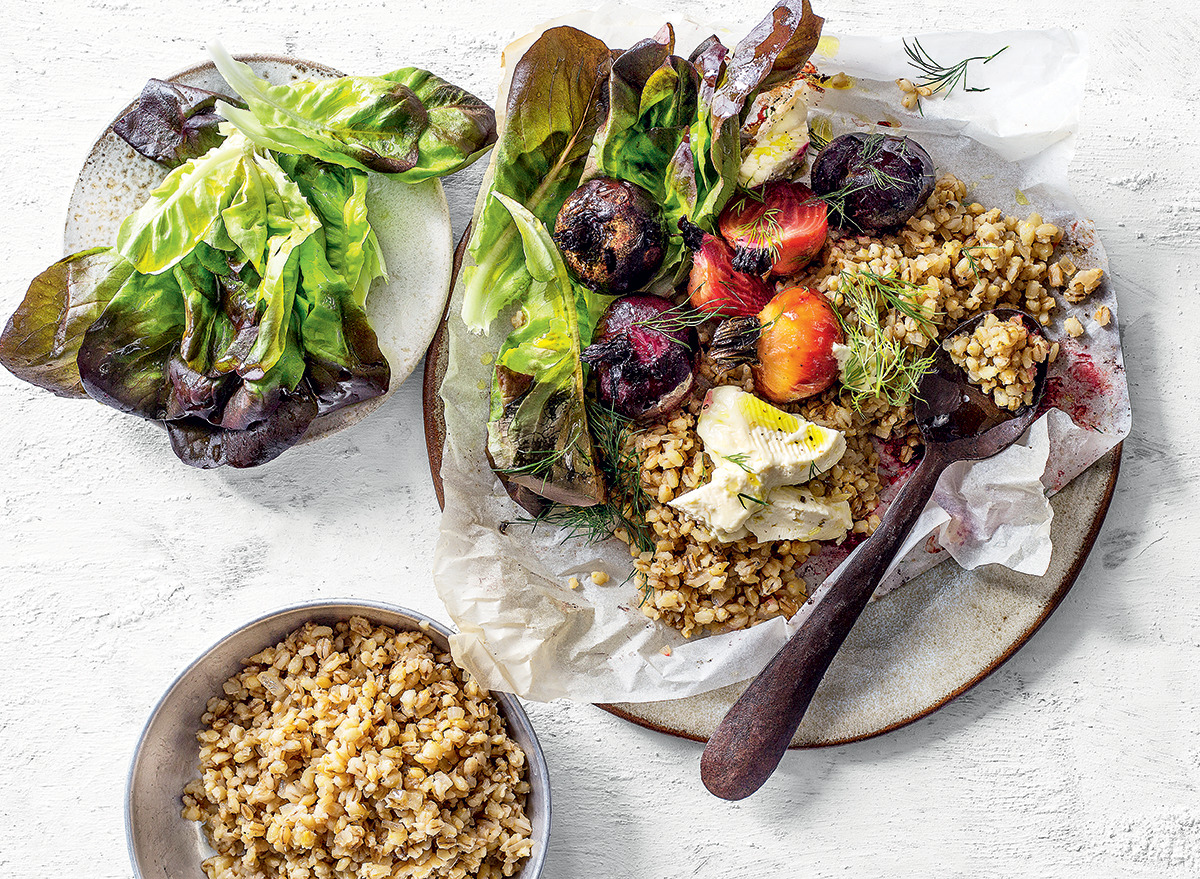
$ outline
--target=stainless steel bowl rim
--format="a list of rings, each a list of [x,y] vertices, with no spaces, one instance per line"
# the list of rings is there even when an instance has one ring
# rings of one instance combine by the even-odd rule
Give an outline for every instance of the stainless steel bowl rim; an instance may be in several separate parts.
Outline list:
[[[175,689],[223,644],[245,630],[280,616],[300,611],[319,612],[348,607],[351,616],[354,608],[382,611],[414,619],[417,630],[432,629],[448,639],[456,632],[451,627],[421,612],[401,606],[368,600],[346,598],[342,599],[317,600],[285,606],[261,615],[235,628],[204,650],[175,677],[155,704],[143,725],[129,763],[125,788],[124,819],[128,854],[136,879],[144,879],[136,854],[132,816],[134,778],[150,728]],[[552,804],[548,765],[535,731],[518,699],[512,694],[499,691],[491,691],[501,704],[507,724],[520,729],[533,745],[526,757],[531,781],[538,776],[545,780],[544,789],[539,791],[544,804],[546,832],[539,837],[534,827],[535,849],[515,879],[538,879],[544,865],[552,821]]]

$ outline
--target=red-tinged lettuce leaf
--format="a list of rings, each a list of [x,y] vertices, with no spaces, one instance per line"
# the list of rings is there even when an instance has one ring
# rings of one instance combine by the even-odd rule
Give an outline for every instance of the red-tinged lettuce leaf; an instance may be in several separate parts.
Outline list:
[[[740,159],[740,115],[762,86],[803,66],[816,48],[824,20],[812,12],[809,0],[780,0],[766,17],[727,56],[725,48],[714,38],[710,38],[693,53],[692,58],[701,76],[701,102],[706,108],[692,129],[691,146],[696,158],[698,205],[693,222],[711,231],[713,221],[735,190]]]
[[[97,248],[71,255],[53,264],[33,280],[24,299],[0,335],[0,363],[18,378],[64,397],[85,399],[88,395],[80,380],[76,359],[85,332],[95,321],[133,271],[132,265],[109,248]]]
[[[725,73],[714,95],[712,111],[717,127],[736,117],[773,72],[781,77],[805,64],[817,46],[824,20],[813,13],[809,0],[780,0],[768,15],[739,42],[730,56]]]
[[[604,176],[625,180],[646,189],[662,209],[668,228],[676,229],[681,218],[691,219],[695,213],[698,193],[694,159],[690,146],[690,129],[698,117],[700,78],[691,62],[674,55],[674,31],[668,24],[652,39],[643,40],[615,59],[609,79],[607,116],[593,142],[583,180]],[[672,277],[682,261],[684,250],[681,236],[671,236],[658,276]]]
[[[490,192],[498,192],[515,200],[550,227],[567,196],[579,185],[593,138],[606,113],[606,84],[613,58],[605,43],[575,28],[560,27],[547,30],[515,65],[506,104],[504,129],[497,143]],[[462,317],[469,328],[484,331],[502,308],[517,299],[532,282],[525,268],[522,243],[510,212],[498,201],[487,196],[474,226],[468,249],[476,264],[464,269],[465,290]]]
[[[218,128],[223,119],[215,110],[216,101],[223,100],[235,106],[244,107],[242,102],[222,94],[173,82],[151,79],[143,89],[136,104],[113,124],[113,131],[140,154],[168,168],[174,168],[209,151],[224,139]]]
[[[318,404],[307,382],[301,382],[294,391],[282,393],[279,402],[269,418],[257,422],[245,430],[232,430],[216,427],[201,418],[190,418],[167,422],[166,427],[173,451],[185,463],[205,470],[225,465],[241,468],[256,466],[272,460],[300,440],[317,414]]]
[[[166,418],[170,389],[167,373],[169,359],[178,352],[187,316],[175,270],[156,275],[132,273],[97,319],[85,332],[77,360],[81,382],[90,397],[121,411],[154,420]]]

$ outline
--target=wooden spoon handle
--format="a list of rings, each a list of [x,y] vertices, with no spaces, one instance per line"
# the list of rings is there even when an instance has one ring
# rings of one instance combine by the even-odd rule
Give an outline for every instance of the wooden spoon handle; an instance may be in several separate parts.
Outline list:
[[[938,477],[950,462],[935,446],[929,446],[923,460],[896,497],[873,535],[858,549],[836,577],[828,582],[826,591],[802,625],[751,684],[726,715],[706,745],[701,761],[701,779],[709,791],[725,800],[739,800],[755,792],[773,772],[785,752],[825,672],[874,591],[895,554],[931,496]]]

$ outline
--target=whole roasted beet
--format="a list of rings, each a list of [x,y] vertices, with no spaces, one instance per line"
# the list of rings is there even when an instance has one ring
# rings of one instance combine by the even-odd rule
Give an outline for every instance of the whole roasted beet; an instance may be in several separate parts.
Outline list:
[[[675,308],[669,301],[653,295],[631,294],[616,300],[603,315],[597,326],[593,343],[582,352],[582,358],[595,369],[599,399],[622,416],[637,420],[651,419],[677,408],[690,392],[693,382],[695,339],[694,329],[678,326],[671,313]]]
[[[834,225],[870,234],[876,234],[899,227],[913,215],[931,194],[935,183],[933,162],[926,151],[909,137],[877,134],[850,133],[834,139],[822,150],[813,163],[811,181],[813,191],[828,202],[830,220]]]
[[[553,237],[571,274],[583,285],[604,293],[620,294],[637,290],[651,280],[662,263],[667,243],[667,233],[661,209],[648,192],[635,184],[612,178],[594,178],[576,189],[565,201],[556,219]]]

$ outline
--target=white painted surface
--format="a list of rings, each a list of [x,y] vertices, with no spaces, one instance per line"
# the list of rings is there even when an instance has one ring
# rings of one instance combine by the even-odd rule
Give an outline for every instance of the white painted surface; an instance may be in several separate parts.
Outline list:
[[[1196,352],[1186,325],[1197,318],[1200,269],[1200,91],[1195,52],[1200,24],[1189,0],[1138,5],[1109,0],[1011,3],[982,15],[951,0],[824,1],[820,9],[832,31],[872,33],[1064,25],[1088,28],[1094,61],[1072,180],[1108,248],[1118,289],[1135,420],[1113,506],[1095,551],[1070,595],[1042,630],[998,673],[936,715],[885,737],[831,750],[793,754],[758,796],[737,806],[714,800],[698,783],[699,746],[631,727],[588,705],[530,705],[550,763],[556,804],[547,879],[747,876],[1191,877],[1200,874],[1200,605],[1195,599],[1200,467]],[[59,400],[2,374],[0,383],[0,657],[11,686],[0,722],[0,878],[128,877],[121,808],[127,760],[146,714],[175,673],[227,630],[267,609],[314,597],[357,596],[406,604],[444,617],[429,582],[435,502],[425,465],[418,382],[410,381],[365,423],[256,472],[198,472],[178,465],[157,428],[85,402]],[[5,5],[0,40],[0,149],[4,150],[0,315],[13,311],[31,277],[61,255],[61,229],[76,171],[93,139],[144,80],[194,63],[214,37],[233,50],[290,53],[358,73],[424,65],[486,97],[494,94],[500,48],[564,6],[552,0],[276,3],[27,0]],[[747,23],[765,12],[766,2],[643,0],[646,7]],[[456,234],[469,217],[480,168],[447,182]]]

